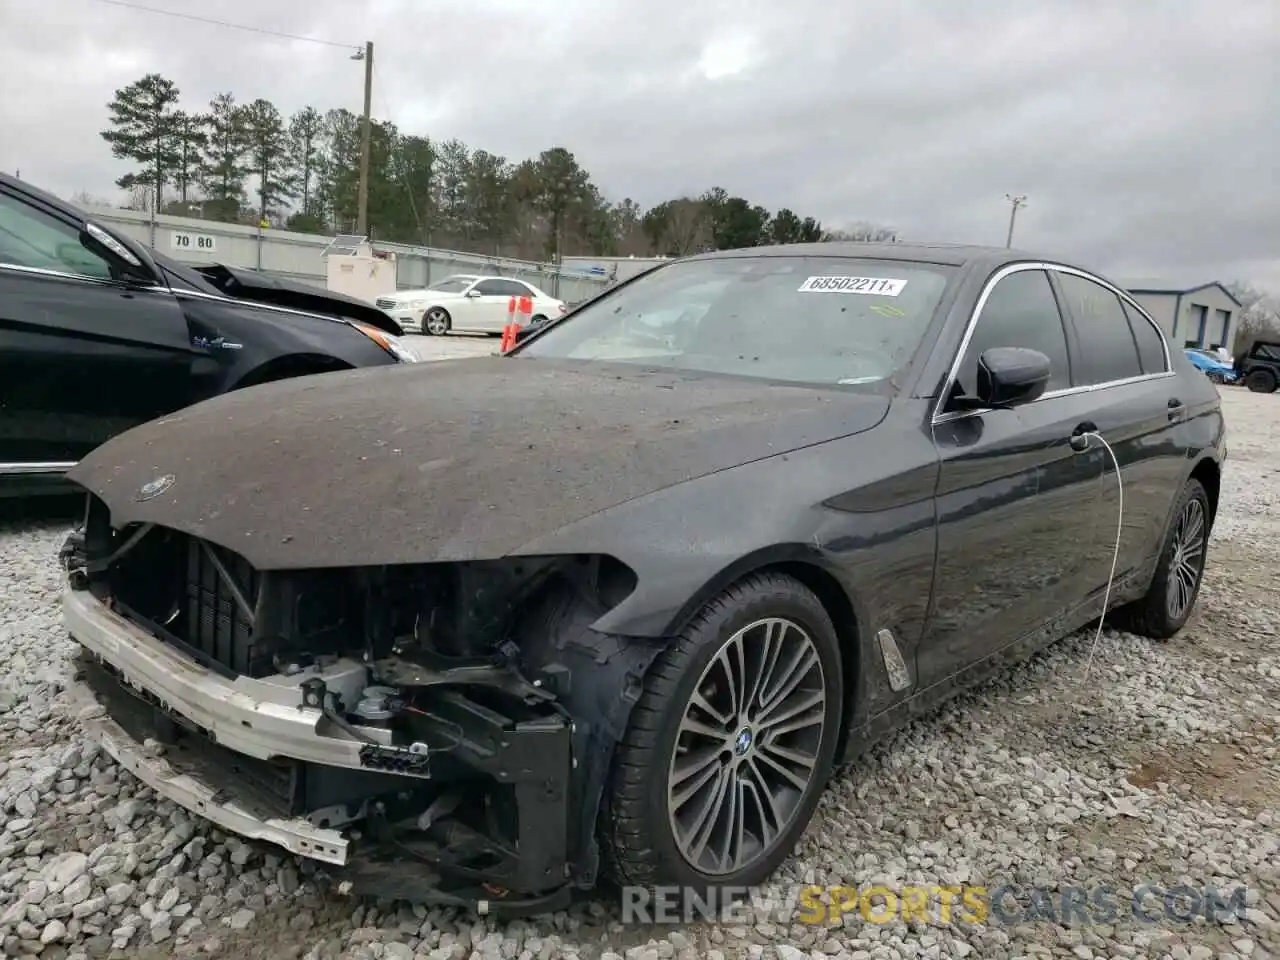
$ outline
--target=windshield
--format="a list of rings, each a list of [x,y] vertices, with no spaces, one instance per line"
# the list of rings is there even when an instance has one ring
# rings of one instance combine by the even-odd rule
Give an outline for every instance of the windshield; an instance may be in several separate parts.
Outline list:
[[[747,376],[778,381],[828,385],[880,384],[901,372],[910,361],[941,299],[951,268],[911,262],[821,257],[756,257],[677,262],[652,271],[586,305],[521,348],[515,356],[638,363],[646,366]]]
[[[438,282],[426,288],[431,291],[442,292],[463,292],[474,280],[474,278],[466,277],[452,277]]]

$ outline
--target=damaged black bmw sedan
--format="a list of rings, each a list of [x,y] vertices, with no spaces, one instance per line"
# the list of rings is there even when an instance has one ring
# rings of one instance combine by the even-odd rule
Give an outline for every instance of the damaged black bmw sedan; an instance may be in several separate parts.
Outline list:
[[[1195,604],[1218,497],[1226,436],[1217,393],[1131,297],[1092,272],[1000,249],[823,243],[710,254],[674,262],[614,287],[500,356],[288,381],[214,399],[121,435],[87,457],[69,476],[88,492],[85,525],[66,545],[65,623],[80,646],[80,717],[112,755],[162,795],[230,830],[323,862],[342,889],[525,913],[556,907],[599,880],[717,890],[761,882],[791,852],[833,771],[885,731],[1007,662],[1111,612],[1129,629],[1161,639],[1180,630]]]

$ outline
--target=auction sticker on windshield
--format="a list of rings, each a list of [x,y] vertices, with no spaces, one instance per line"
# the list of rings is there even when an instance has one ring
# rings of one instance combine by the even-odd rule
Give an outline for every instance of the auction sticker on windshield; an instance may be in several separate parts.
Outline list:
[[[873,295],[895,297],[899,295],[906,284],[907,280],[868,277],[811,276],[798,288],[798,292],[824,292]]]

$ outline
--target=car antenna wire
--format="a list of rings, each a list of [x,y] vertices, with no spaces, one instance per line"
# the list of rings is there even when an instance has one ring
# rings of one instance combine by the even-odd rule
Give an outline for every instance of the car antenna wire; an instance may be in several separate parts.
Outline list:
[[[1108,441],[1095,429],[1080,435],[1087,445],[1088,438],[1096,438],[1109,454],[1114,467],[1119,498],[1117,526],[1110,571],[1104,595],[1102,611],[1094,637],[1090,647],[1082,681],[1088,679],[1095,653],[1101,638],[1115,578],[1124,522],[1124,490],[1120,467],[1115,453]]]

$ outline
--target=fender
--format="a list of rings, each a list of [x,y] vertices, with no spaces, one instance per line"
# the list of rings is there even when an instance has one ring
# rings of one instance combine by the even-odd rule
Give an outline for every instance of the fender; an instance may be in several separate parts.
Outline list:
[[[189,326],[193,344],[203,348],[204,356],[196,360],[194,401],[204,400],[225,392],[270,365],[298,358],[314,358],[333,369],[354,368],[397,363],[394,357],[348,322],[296,314],[276,308],[263,308],[251,302],[219,298],[175,289]]]

